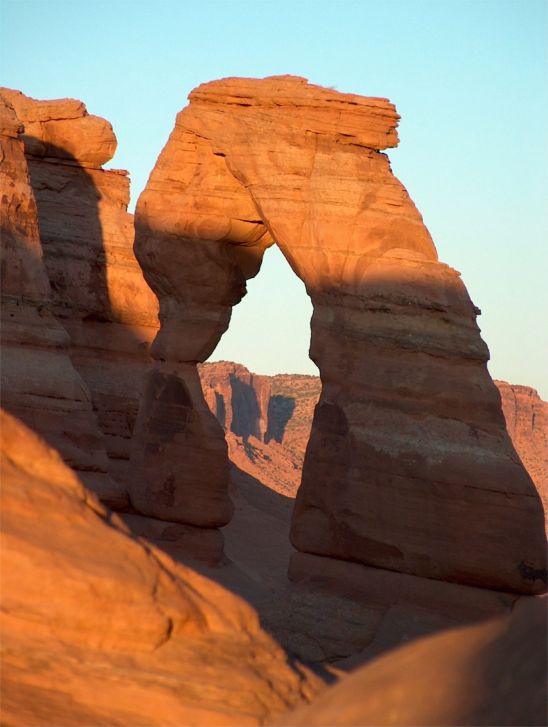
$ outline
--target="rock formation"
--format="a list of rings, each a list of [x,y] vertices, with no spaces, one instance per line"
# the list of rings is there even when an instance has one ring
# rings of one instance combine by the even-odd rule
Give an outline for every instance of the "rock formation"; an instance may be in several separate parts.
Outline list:
[[[303,667],[293,668],[280,648],[261,630],[255,613],[243,601],[189,569],[177,564],[148,542],[132,537],[118,517],[108,511],[62,462],[61,458],[14,418],[2,414],[2,607],[2,720],[9,725],[180,725],[185,724],[254,725],[300,704],[318,689],[318,681]]]
[[[249,371],[245,366],[233,362],[220,361],[201,364],[198,369],[205,400],[224,430],[231,461],[236,465],[272,489],[292,497],[296,495],[301,479],[303,461],[311,430],[315,407],[320,397],[321,382],[319,377],[299,374],[258,375]],[[544,511],[548,513],[548,406],[531,387],[494,380],[500,395],[508,433],[517,452],[531,477],[544,504]],[[253,417],[257,415],[257,424],[249,424]]]
[[[126,172],[100,168],[115,154],[116,140],[112,127],[104,119],[88,114],[84,104],[75,100],[36,101],[16,91],[1,89],[2,95],[13,107],[24,129],[23,138],[31,185],[37,205],[39,232],[47,274],[51,287],[52,311],[70,336],[72,362],[89,388],[109,459],[104,464],[119,485],[109,487],[96,483],[95,489],[110,506],[124,508],[127,503],[126,489],[131,437],[136,418],[144,373],[149,364],[148,347],[157,330],[157,300],[146,284],[133,254],[133,217],[126,212],[129,199],[129,180]]]
[[[254,374],[241,365],[228,362],[220,362],[216,364],[205,364],[199,367],[200,380],[207,404],[224,430],[239,436],[245,441],[252,437],[261,441],[265,441],[268,425],[268,411],[271,394],[270,377]]]
[[[203,393],[209,407],[224,431],[230,460],[237,467],[279,493],[294,497],[300,484],[305,451],[310,434],[314,407],[319,396],[321,385],[318,377],[301,375],[285,375],[267,376],[254,374],[242,365],[223,361],[202,364],[198,367]]]
[[[364,667],[324,693],[309,706],[283,716],[277,724],[287,727],[300,725],[304,727],[350,725],[363,727],[371,725],[435,725],[460,726],[495,725],[513,727],[546,724],[546,603],[531,600],[519,605],[512,615],[477,625],[446,632],[398,649]]]
[[[495,381],[501,396],[502,406],[508,431],[517,452],[534,482],[543,501],[545,510],[548,514],[548,402],[543,401],[536,390],[531,387],[511,384],[503,381]]]
[[[117,489],[108,474],[108,465],[103,438],[93,411],[89,389],[69,359],[70,339],[66,330],[54,316],[50,283],[47,275],[40,238],[37,209],[24,153],[22,135],[23,127],[10,102],[11,95],[3,92],[0,96],[0,141],[2,148],[0,171],[2,186],[1,211],[2,267],[1,271],[2,307],[2,405],[19,417],[61,451],[66,462],[78,471],[86,485],[102,493],[115,493]]]
[[[427,577],[516,592],[539,592],[546,586],[544,524],[541,503],[506,433],[498,393],[486,369],[488,351],[478,332],[475,309],[457,272],[438,261],[434,244],[406,190],[393,175],[382,149],[397,145],[397,114],[389,101],[338,93],[308,84],[305,79],[284,76],[265,79],[225,79],[200,86],[190,94],[190,105],[182,111],[137,206],[135,250],[149,284],[159,296],[161,328],[151,350],[156,362],[138,418],[132,500],[142,512],[191,524],[222,525],[230,517],[220,428],[195,393],[195,362],[207,359],[229,322],[231,307],[243,297],[246,279],[258,273],[263,250],[275,240],[305,286],[314,306],[310,355],[321,371],[322,393],[316,411],[293,520],[292,541],[299,551]],[[208,510],[208,522],[198,513]]]
[[[4,388],[9,392],[5,404],[50,441],[108,506],[125,512],[129,506],[127,490],[131,475],[129,468],[132,436],[146,372],[150,364],[149,345],[158,329],[158,301],[144,280],[133,252],[133,216],[127,213],[129,182],[126,172],[100,168],[113,155],[117,142],[109,122],[88,114],[84,105],[77,100],[36,101],[16,91],[2,89],[1,94],[10,108],[15,109],[26,156],[19,141],[21,163],[9,173],[32,196],[34,206],[28,214],[17,198],[10,203],[24,222],[17,229],[18,236],[30,237],[24,244],[33,247],[42,267],[41,280],[47,295],[50,326],[54,325],[65,349],[62,366],[49,350],[60,344],[46,338],[41,341],[40,364],[34,352],[31,371],[24,373],[19,360],[22,349],[5,347]],[[173,523],[164,511],[164,523],[132,513],[125,519],[135,531],[179,553],[211,563],[222,558],[222,534],[218,531],[205,531],[193,524]],[[2,273],[10,276],[9,287],[4,286],[4,301],[25,297],[27,316],[38,316],[42,327],[45,314],[44,300],[34,294],[29,298],[29,280],[41,285],[39,276],[27,270],[26,277],[16,277],[11,262]],[[18,328],[15,334],[18,345],[24,342],[26,355],[33,340],[32,333]],[[202,450],[188,449],[187,468],[195,456],[201,462]],[[76,411],[78,407],[86,409],[89,421],[81,422],[83,414]],[[52,407],[61,418],[57,425],[52,422]],[[197,376],[194,389],[201,400]],[[45,403],[39,398],[43,391],[49,398]],[[4,328],[4,338],[9,335],[10,326]],[[66,398],[86,402],[77,405]],[[221,465],[223,472],[228,468],[224,459]],[[45,381],[36,381],[38,371]],[[26,174],[25,158],[31,175]],[[207,507],[202,512],[207,522]]]

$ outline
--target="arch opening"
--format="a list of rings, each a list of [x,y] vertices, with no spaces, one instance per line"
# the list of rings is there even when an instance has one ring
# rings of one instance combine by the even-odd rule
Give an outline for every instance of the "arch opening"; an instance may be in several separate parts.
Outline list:
[[[300,485],[303,461],[310,434],[313,414],[321,389],[318,369],[308,357],[312,305],[302,282],[291,269],[277,245],[272,245],[265,252],[260,272],[247,283],[247,294],[233,310],[230,325],[206,363],[199,366],[200,377],[206,402],[224,431],[233,468],[238,468],[272,490],[293,498]]]

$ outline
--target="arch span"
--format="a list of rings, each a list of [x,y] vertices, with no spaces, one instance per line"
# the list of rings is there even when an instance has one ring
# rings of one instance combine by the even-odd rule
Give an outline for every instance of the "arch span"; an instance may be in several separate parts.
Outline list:
[[[152,348],[156,361],[140,411],[135,445],[133,503],[142,513],[214,528],[230,519],[226,449],[221,430],[203,401],[194,365],[210,355],[228,325],[232,307],[242,299],[246,280],[258,273],[264,251],[275,240],[312,299],[311,356],[320,370],[324,390],[316,411],[293,520],[292,539],[298,550],[422,576],[518,592],[541,591],[544,562],[543,512],[540,501],[506,434],[498,393],[487,371],[488,350],[480,336],[475,309],[457,272],[437,260],[435,246],[406,190],[391,172],[389,160],[380,150],[397,145],[397,112],[389,101],[339,93],[308,84],[306,79],[285,76],[262,79],[225,79],[197,87],[189,98],[139,200],[136,212],[136,252],[147,280],[160,299],[161,329]]]

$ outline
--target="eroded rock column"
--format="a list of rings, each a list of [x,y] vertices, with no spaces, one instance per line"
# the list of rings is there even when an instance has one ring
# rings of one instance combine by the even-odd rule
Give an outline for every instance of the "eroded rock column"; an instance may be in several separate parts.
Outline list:
[[[142,514],[195,527],[218,528],[230,520],[233,508],[228,496],[229,465],[223,431],[207,406],[201,390],[196,365],[209,357],[229,323],[232,307],[244,296],[246,280],[258,272],[264,250],[272,241],[247,194],[229,172],[224,157],[215,153],[210,143],[184,130],[178,122],[137,205],[135,250],[147,281],[159,298],[161,327],[151,349],[155,363],[149,374],[138,418],[133,454],[132,504]]]

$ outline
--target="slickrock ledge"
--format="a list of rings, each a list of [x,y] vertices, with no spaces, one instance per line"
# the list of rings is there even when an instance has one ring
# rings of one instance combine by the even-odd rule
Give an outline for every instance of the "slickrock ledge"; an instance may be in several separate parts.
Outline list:
[[[314,86],[299,78],[280,76],[263,79],[225,79],[200,86],[182,111],[137,204],[135,250],[146,279],[159,298],[161,327],[151,349],[156,362],[136,427],[131,499],[142,513],[197,525],[195,513],[207,502],[212,524],[228,521],[226,450],[220,427],[194,391],[195,364],[208,358],[229,323],[232,307],[244,296],[246,280],[258,273],[265,248],[276,242],[305,286],[314,306],[310,354],[321,371],[322,393],[315,415],[293,519],[292,542],[299,551],[425,577],[518,593],[538,593],[546,587],[544,519],[540,500],[507,435],[498,392],[485,367],[489,354],[476,322],[477,312],[457,271],[438,261],[433,241],[407,191],[392,174],[387,156],[378,150],[396,144],[394,106],[381,99],[361,99]],[[187,465],[188,448],[200,453]]]
[[[433,725],[462,726],[495,725],[508,727],[542,725],[546,722],[546,603],[539,599],[530,599],[520,603],[512,614],[476,625],[444,632],[394,650],[357,671],[318,697],[311,705],[284,716],[273,723],[285,727],[386,726]]]

